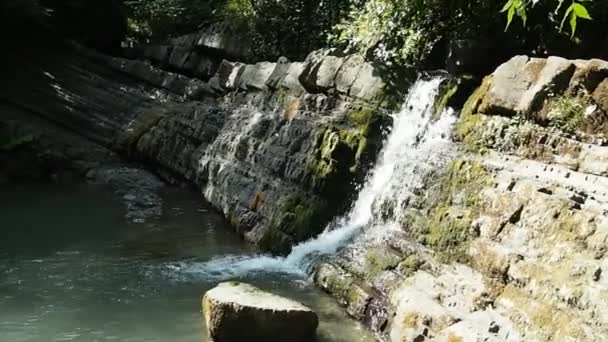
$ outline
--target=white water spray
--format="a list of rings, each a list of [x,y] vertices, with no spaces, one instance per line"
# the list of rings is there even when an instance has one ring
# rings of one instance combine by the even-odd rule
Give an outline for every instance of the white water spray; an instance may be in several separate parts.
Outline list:
[[[429,80],[418,80],[414,85],[400,111],[394,115],[393,127],[385,143],[375,167],[370,173],[352,208],[348,213],[326,228],[324,232],[315,238],[295,246],[287,257],[273,257],[264,255],[252,256],[228,256],[217,258],[207,262],[183,264],[179,266],[181,272],[201,274],[210,277],[226,279],[258,272],[304,273],[312,261],[320,255],[332,255],[364,231],[366,235],[374,236],[397,227],[401,217],[397,214],[391,214],[389,218],[382,218],[381,209],[387,204],[396,209],[402,208],[406,200],[410,197],[413,190],[421,186],[424,175],[442,164],[450,144],[449,134],[455,118],[451,110],[446,110],[437,121],[432,120],[433,107],[442,78],[436,77]],[[398,214],[402,210],[393,210]]]

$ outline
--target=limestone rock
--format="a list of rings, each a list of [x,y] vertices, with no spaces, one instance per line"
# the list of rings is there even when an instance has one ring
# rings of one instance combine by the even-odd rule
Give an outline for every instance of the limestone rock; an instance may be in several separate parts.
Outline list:
[[[343,58],[329,55],[318,61],[312,61],[306,66],[300,78],[300,80],[307,89],[312,92],[322,92],[334,86],[336,75],[343,63]]]
[[[246,65],[240,79],[240,83],[239,87],[244,90],[251,89],[264,90],[267,88],[266,84],[273,72],[275,68],[276,64],[268,62],[262,62],[252,65]]]
[[[382,99],[384,94],[384,89],[386,85],[376,68],[368,63],[364,63],[361,67],[351,88],[349,94],[354,97],[369,101],[378,101]]]
[[[208,333],[210,339],[217,342],[266,341],[278,341],[309,342],[314,340],[318,323],[318,316],[306,306],[292,300],[265,292],[253,286],[242,283],[231,282],[220,284],[206,293],[202,301],[203,311]]]

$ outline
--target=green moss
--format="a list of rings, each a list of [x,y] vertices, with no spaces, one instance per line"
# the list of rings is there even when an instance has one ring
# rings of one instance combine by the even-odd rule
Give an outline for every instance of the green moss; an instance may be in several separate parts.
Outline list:
[[[307,169],[313,188],[321,188],[329,181],[333,182],[348,181],[347,173],[356,174],[360,169],[361,162],[368,148],[368,138],[371,128],[378,119],[379,109],[360,102],[356,102],[350,111],[345,114],[343,120],[327,127],[320,139],[316,153],[308,162]]]
[[[458,85],[457,80],[451,79],[443,83],[440,90],[440,95],[436,101],[435,101],[433,109],[432,120],[435,121],[439,119],[442,113],[447,107],[450,100],[458,91]]]
[[[464,142],[465,146],[471,150],[478,151],[482,148],[473,133],[482,126],[483,116],[479,115],[478,111],[485,96],[490,87],[492,78],[489,76],[484,79],[482,83],[472,94],[465,103],[461,111],[459,119],[455,127],[455,135],[460,141]]]
[[[329,128],[325,130],[316,154],[308,163],[307,170],[311,178],[311,182],[313,186],[318,186],[325,180],[337,172],[336,165],[337,161],[333,158],[333,154],[340,140],[339,134],[332,128]]]
[[[416,257],[416,255],[410,255],[405,259],[397,265],[397,270],[402,274],[407,277],[411,276],[422,267],[423,263],[421,260]]]
[[[424,242],[438,253],[439,257],[446,260],[460,260],[464,259],[465,252],[472,233],[472,224],[475,218],[479,216],[483,207],[483,201],[481,195],[483,189],[494,184],[494,179],[483,164],[476,161],[466,160],[456,160],[451,163],[446,174],[441,179],[436,190],[438,195],[430,205],[431,208],[428,213],[425,225],[421,231],[424,235]]]
[[[310,237],[318,233],[319,221],[324,209],[324,205],[319,199],[303,194],[295,194],[281,201],[279,208],[274,213],[271,218],[269,228],[264,239],[263,247],[270,250],[283,252],[285,248],[284,244],[288,238],[296,241],[300,241]]]
[[[369,126],[376,118],[377,109],[369,106],[364,105],[360,105],[355,108],[348,113],[347,116],[350,122],[356,126]]]
[[[401,260],[401,256],[397,255],[385,249],[379,248],[373,248],[368,250],[365,256],[365,278],[371,279],[378,275],[383,271],[391,269],[395,269]]]
[[[548,120],[548,125],[559,129],[564,132],[572,134],[582,127],[585,122],[585,110],[590,104],[586,99],[577,97],[563,96],[551,99],[548,105],[549,110],[546,115],[546,120]]]

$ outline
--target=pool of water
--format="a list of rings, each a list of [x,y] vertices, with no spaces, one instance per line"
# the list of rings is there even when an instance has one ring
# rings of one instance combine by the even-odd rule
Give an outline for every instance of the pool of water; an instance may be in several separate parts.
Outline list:
[[[28,185],[24,186],[2,186],[0,193],[0,342],[99,341],[194,342],[206,341],[199,302],[204,292],[215,285],[219,279],[204,273],[182,272],[180,264],[202,262],[226,255],[248,255],[253,252],[250,246],[242,242],[219,215],[202,202],[197,194],[184,190],[168,190],[163,194],[165,209],[163,217],[140,224],[135,224],[124,218],[123,204],[112,194],[92,185]],[[313,287],[304,275],[257,272],[234,280],[243,280],[273,292],[301,301],[320,315],[319,341],[338,342],[373,341],[370,335],[357,323],[346,316],[344,312],[332,299]]]

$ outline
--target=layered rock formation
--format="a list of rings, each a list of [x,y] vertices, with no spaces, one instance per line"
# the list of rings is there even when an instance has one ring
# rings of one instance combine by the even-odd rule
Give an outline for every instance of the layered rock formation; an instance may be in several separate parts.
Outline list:
[[[456,154],[448,167],[429,177],[426,189],[408,199],[406,208],[392,208],[405,211],[402,231],[391,232],[379,240],[357,241],[334,258],[318,265],[314,280],[344,304],[351,315],[364,320],[375,330],[393,341],[418,341],[429,340],[452,341],[598,341],[608,337],[608,282],[604,274],[607,267],[608,229],[607,220],[608,166],[606,140],[608,61],[571,61],[555,57],[540,59],[518,56],[498,68],[469,99],[455,128]]]
[[[142,62],[104,56],[75,46],[60,47],[50,44],[43,55],[30,54],[27,50],[8,52],[4,66],[21,65],[24,69],[6,68],[0,98],[7,106],[34,113],[70,129],[96,142],[154,166],[167,179],[180,178],[197,184],[208,201],[223,213],[243,236],[267,250],[284,253],[295,243],[318,233],[328,219],[345,204],[356,180],[361,177],[380,145],[383,120],[389,101],[384,95],[385,85],[377,70],[360,56],[335,56],[330,50],[312,53],[306,61],[247,64],[224,61],[208,82],[165,71]]]

